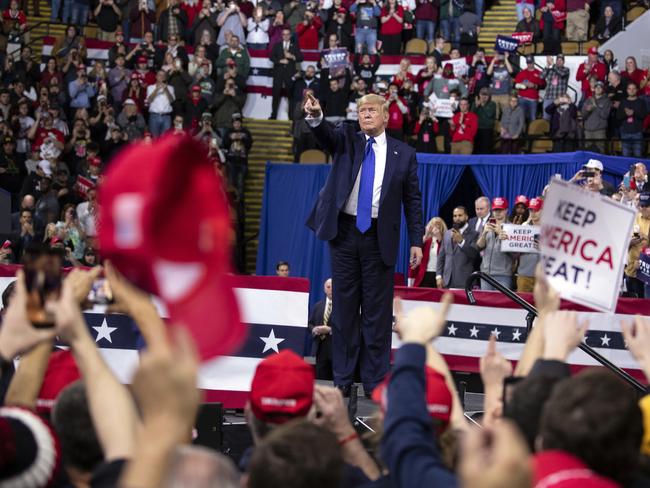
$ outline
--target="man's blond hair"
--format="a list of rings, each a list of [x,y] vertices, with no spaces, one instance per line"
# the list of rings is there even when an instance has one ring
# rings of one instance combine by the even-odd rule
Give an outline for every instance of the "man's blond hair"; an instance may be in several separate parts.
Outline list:
[[[375,94],[366,94],[358,100],[357,105],[358,108],[366,104],[379,105],[382,107],[384,113],[387,114],[389,105],[387,100],[383,96]]]

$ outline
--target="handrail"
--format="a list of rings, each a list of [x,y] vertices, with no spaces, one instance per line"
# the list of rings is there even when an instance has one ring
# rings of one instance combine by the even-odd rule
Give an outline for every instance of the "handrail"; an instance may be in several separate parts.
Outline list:
[[[465,290],[467,298],[471,305],[477,304],[473,294],[472,286],[478,279],[482,279],[528,312],[527,321],[532,327],[532,319],[538,315],[537,309],[514,292],[503,285],[491,276],[480,271],[476,271],[470,275],[466,283]],[[645,393],[647,388],[628,373],[607,359],[583,342],[577,347],[581,350],[640,392]]]

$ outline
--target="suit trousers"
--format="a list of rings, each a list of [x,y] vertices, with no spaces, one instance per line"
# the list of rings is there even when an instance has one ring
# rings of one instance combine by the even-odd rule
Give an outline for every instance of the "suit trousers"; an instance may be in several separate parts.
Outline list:
[[[272,112],[271,117],[273,118],[277,117],[277,113],[278,109],[284,89],[288,97],[289,93],[288,93],[292,75],[287,68],[277,68],[276,66],[273,78],[272,91]]]
[[[330,381],[333,379],[332,366],[332,340],[331,336],[324,336],[323,340],[321,335],[313,340],[320,342],[317,347],[318,347],[316,355],[316,379]]]
[[[377,225],[376,219],[372,220],[371,228],[362,234],[356,227],[356,217],[340,213],[338,223],[338,234],[330,243],[332,267],[333,301],[336,305],[333,310],[332,354],[334,385],[345,387],[353,383],[355,370],[358,364],[362,383],[365,391],[370,391],[381,382],[389,370],[392,330],[392,311],[394,266],[388,266],[383,262],[378,244]]]

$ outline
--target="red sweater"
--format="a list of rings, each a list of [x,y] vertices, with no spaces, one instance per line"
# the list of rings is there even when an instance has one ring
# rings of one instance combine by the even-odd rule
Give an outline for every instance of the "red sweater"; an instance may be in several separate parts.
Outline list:
[[[565,0],[554,0],[553,3],[554,7],[552,11],[554,15],[554,19],[561,18],[563,20],[555,20],[553,24],[554,29],[563,30],[565,22],[566,16],[566,5]],[[544,20],[543,15],[540,21],[540,31],[543,31],[544,25]],[[547,0],[542,0],[539,8],[545,7],[547,3]],[[561,17],[555,17],[561,14],[565,14]]]
[[[301,21],[296,27],[296,31],[298,36],[298,42],[300,49],[307,50],[318,50],[319,30],[322,24],[322,22],[319,16],[315,15],[310,23],[306,25]]]
[[[399,22],[392,16],[387,22],[381,24],[380,33],[384,35],[395,35],[401,33],[403,29],[403,24]],[[399,6],[397,8],[397,16],[404,18],[404,11],[403,7]],[[381,17],[387,16],[389,11],[385,6],[381,11]]]
[[[545,81],[541,77],[541,73],[538,69],[530,70],[526,69],[519,72],[515,78],[515,84],[525,82],[523,81],[528,81],[536,85],[534,88],[519,89],[519,95],[524,98],[537,101],[539,96],[539,90],[545,86]]]
[[[387,128],[393,130],[402,130],[405,122],[408,118],[408,112],[404,114],[401,111],[396,101],[392,101],[389,106],[389,119],[387,124]],[[402,104],[406,107],[408,107],[407,103],[400,97],[398,97]],[[386,98],[388,99],[388,95]]]
[[[476,114],[470,112],[463,114],[461,112],[457,112],[452,119],[454,126],[452,133],[452,142],[459,142],[466,141],[473,142],[477,132],[478,126],[478,118]],[[461,124],[461,116],[463,116],[463,120]]]
[[[399,77],[397,73],[393,78],[391,82],[391,83],[396,85],[401,88],[402,85],[404,81],[405,80]],[[413,83],[414,85],[416,82],[416,76],[411,73],[412,72],[407,72],[406,74],[406,78],[410,79]]]
[[[581,82],[582,93],[585,99],[593,95],[589,83],[589,76],[595,75],[599,81],[605,81],[606,74],[607,70],[605,64],[599,61],[598,61],[588,69],[588,62],[583,62],[579,67],[576,73],[576,80]]]

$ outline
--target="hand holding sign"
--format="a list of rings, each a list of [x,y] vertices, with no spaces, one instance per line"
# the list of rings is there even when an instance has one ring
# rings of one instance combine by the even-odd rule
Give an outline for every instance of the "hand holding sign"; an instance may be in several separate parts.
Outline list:
[[[562,297],[598,310],[615,310],[623,271],[623,265],[627,252],[629,238],[635,216],[635,211],[595,192],[585,191],[572,184],[554,178],[550,183],[544,207],[545,211],[542,219],[540,244],[545,272],[551,285],[560,292]],[[607,233],[602,231],[606,222]]]

